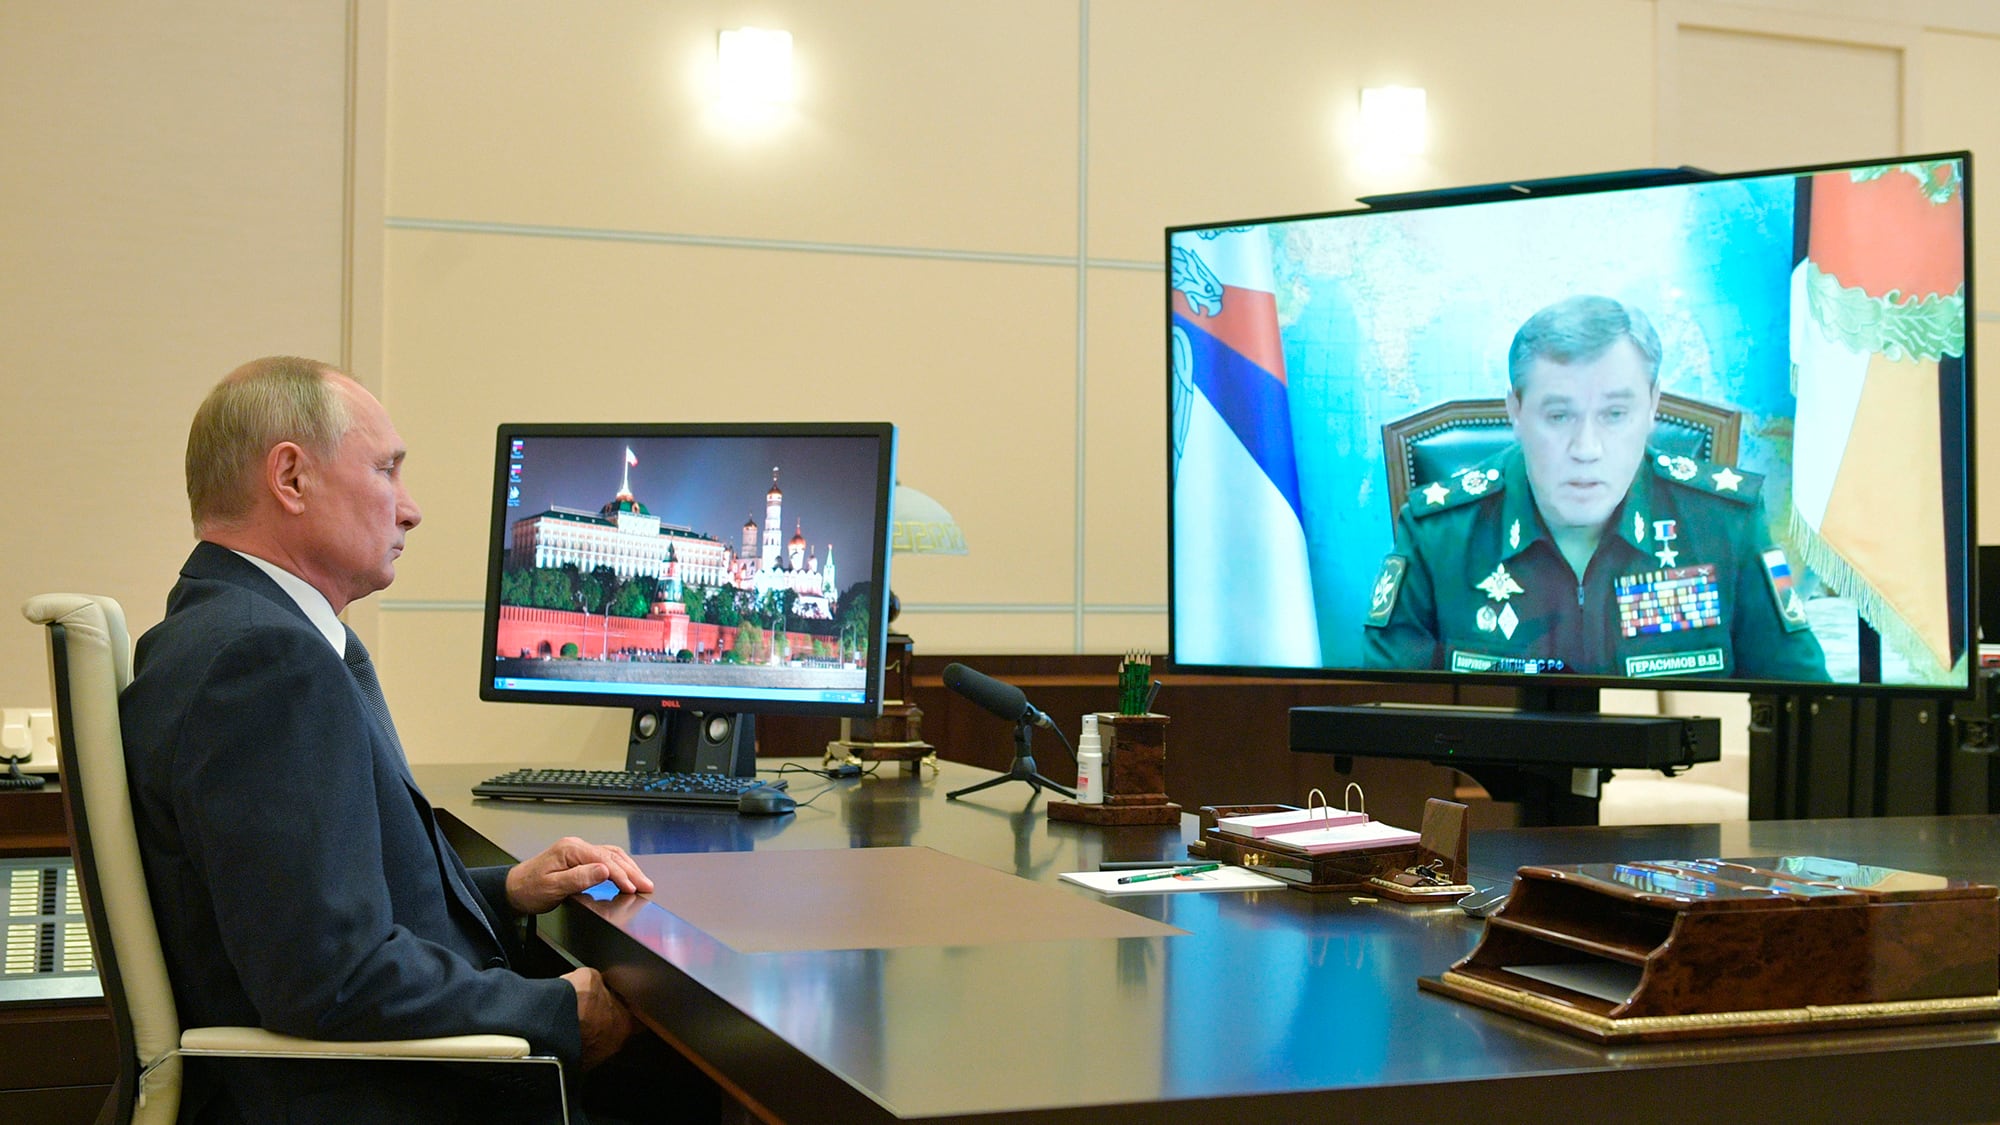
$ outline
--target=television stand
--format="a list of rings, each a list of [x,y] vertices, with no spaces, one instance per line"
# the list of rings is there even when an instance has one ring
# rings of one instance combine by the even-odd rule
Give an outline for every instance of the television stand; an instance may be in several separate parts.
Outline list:
[[[1720,758],[1720,722],[1715,718],[1609,715],[1588,711],[1380,703],[1361,705],[1296,707],[1290,710],[1290,746],[1294,752],[1327,753],[1343,758],[1374,757],[1413,759],[1451,767],[1479,781],[1495,799],[1519,803],[1523,825],[1592,825],[1597,823],[1597,784],[1604,769],[1639,768],[1672,771]]]

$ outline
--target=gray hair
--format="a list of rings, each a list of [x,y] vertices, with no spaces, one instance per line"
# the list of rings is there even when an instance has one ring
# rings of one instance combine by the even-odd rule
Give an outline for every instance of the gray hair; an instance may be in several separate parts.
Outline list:
[[[319,361],[289,356],[273,356],[248,362],[221,379],[198,408],[190,429],[185,458],[186,487],[197,535],[206,525],[231,523],[243,517],[252,507],[252,476],[271,448],[283,441],[294,442],[317,456],[332,456],[352,421],[348,405],[331,378],[338,371]]]
[[[1547,306],[1530,317],[1515,334],[1507,357],[1511,389],[1518,397],[1529,368],[1541,358],[1561,365],[1595,360],[1623,340],[1630,340],[1639,352],[1646,367],[1649,384],[1656,386],[1661,359],[1661,343],[1647,316],[1637,308],[1604,296],[1576,295]]]

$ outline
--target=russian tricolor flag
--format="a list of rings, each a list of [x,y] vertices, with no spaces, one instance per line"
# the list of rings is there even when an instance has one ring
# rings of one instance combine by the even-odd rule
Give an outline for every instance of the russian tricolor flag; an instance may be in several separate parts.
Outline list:
[[[1319,667],[1321,659],[1268,238],[1263,231],[1237,229],[1179,233],[1171,245],[1173,297],[1174,433],[1175,661],[1188,663],[1254,666]]]

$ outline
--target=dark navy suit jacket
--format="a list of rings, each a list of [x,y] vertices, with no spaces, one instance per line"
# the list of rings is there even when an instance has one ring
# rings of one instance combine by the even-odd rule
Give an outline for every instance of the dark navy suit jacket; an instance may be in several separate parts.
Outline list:
[[[501,867],[468,872],[437,832],[432,813],[389,734],[372,721],[345,663],[292,599],[261,570],[222,547],[202,542],[186,561],[162,622],[138,641],[134,681],[120,699],[127,763],[148,884],[183,1026],[246,1025],[320,1039],[393,1039],[469,1033],[513,1033],[572,1064],[581,1053],[575,992],[561,979],[528,979],[510,968],[511,927]],[[230,1062],[191,1069],[182,1121],[360,1121],[449,1120],[480,1095],[481,1080],[408,1063]]]

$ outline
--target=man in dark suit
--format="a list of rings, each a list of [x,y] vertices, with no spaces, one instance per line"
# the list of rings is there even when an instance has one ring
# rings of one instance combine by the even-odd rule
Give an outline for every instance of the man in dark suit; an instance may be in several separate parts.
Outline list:
[[[569,895],[609,879],[623,892],[652,891],[651,883],[624,851],[569,838],[513,868],[467,870],[440,835],[431,808],[412,779],[365,650],[334,614],[390,583],[407,534],[422,518],[401,479],[405,448],[381,403],[347,376],[316,362],[282,357],[251,362],[222,380],[195,415],[187,452],[188,489],[198,542],[169,598],[166,618],[138,642],[134,681],[121,698],[126,754],[147,879],[183,1024],[252,1025],[309,1038],[368,1040],[483,1033],[512,1034],[582,1070],[615,1053],[633,1029],[630,1015],[590,968],[534,980],[509,967],[519,952],[515,921],[550,909]],[[542,1120],[556,1112],[545,1069],[346,1062],[237,1061],[190,1069],[181,1120],[204,1122]],[[538,1102],[515,1083],[548,1087]]]

